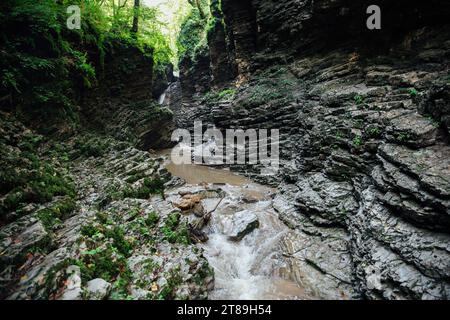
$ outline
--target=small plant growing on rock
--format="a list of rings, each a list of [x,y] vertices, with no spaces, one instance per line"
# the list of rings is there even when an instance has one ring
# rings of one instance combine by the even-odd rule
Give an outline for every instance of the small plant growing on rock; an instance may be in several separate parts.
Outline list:
[[[381,133],[381,129],[375,126],[373,126],[368,128],[367,128],[366,132],[368,136],[374,138],[379,137]]]
[[[411,140],[411,135],[407,132],[400,132],[399,134],[398,132],[396,139],[397,137],[397,141],[402,142],[406,142],[410,140]]]
[[[182,284],[183,280],[180,274],[180,270],[178,266],[177,268],[171,270],[165,274],[165,275],[167,282],[165,286],[163,286],[158,296],[159,301],[160,300],[164,300],[176,298],[174,296],[175,292],[174,292],[177,287]]]
[[[355,95],[354,95],[353,99],[356,104],[359,105],[363,104],[364,102],[364,97],[361,95],[357,94]]]
[[[42,222],[45,228],[50,231],[62,223],[62,220],[68,217],[76,208],[76,204],[71,198],[67,198],[57,202],[53,206],[39,210],[36,215]]]
[[[78,260],[76,264],[80,267],[83,281],[88,281],[97,278],[101,278],[110,281],[127,270],[125,258],[119,254],[117,254],[115,249],[111,247],[103,248],[95,248],[95,249],[86,251],[82,253],[81,260]]]
[[[418,91],[414,88],[410,88],[409,90],[408,88],[408,94],[412,97],[416,97],[418,95]]]
[[[120,253],[126,257],[129,257],[134,247],[132,242],[126,239],[125,240],[124,231],[120,226],[116,226],[111,230],[106,230],[105,235],[108,238],[113,239],[113,245]]]
[[[362,146],[363,142],[362,137],[360,136],[355,136],[352,142],[354,147],[358,148]]]
[[[180,225],[180,218],[181,216],[179,212],[174,212],[169,214],[167,218],[165,219],[164,224],[162,231],[166,240],[170,243],[178,243],[187,245],[191,243],[188,231],[186,225]]]
[[[158,222],[160,218],[158,214],[155,212],[153,211],[149,213],[147,219],[146,218],[145,222],[148,227],[155,227]]]
[[[436,128],[438,128],[440,125],[441,124],[437,121],[431,116],[427,116],[427,120],[429,120],[433,127],[434,126]]]
[[[220,92],[219,92],[218,96],[220,100],[224,99],[229,100],[233,99],[236,93],[236,89],[232,88],[227,88],[229,89],[225,89]]]

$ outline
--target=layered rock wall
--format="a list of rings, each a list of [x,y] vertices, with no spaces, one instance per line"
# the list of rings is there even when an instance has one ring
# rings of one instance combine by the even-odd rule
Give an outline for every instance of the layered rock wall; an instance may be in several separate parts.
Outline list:
[[[315,287],[318,295],[326,298],[445,299],[450,297],[449,271],[450,267],[450,183],[449,111],[450,27],[448,23],[449,3],[445,1],[417,2],[395,1],[378,1],[382,12],[382,30],[369,31],[366,27],[366,9],[371,3],[364,1],[299,1],[285,0],[233,1],[222,0],[225,32],[221,31],[231,51],[218,50],[214,46],[218,39],[208,44],[214,55],[212,70],[220,70],[219,63],[233,57],[238,73],[233,83],[227,83],[233,94],[216,91],[213,99],[196,99],[178,109],[182,116],[179,125],[190,128],[196,119],[222,128],[280,129],[281,170],[277,176],[262,177],[258,166],[240,165],[233,168],[255,179],[278,185],[280,192],[274,201],[281,219],[297,231],[297,236],[285,240],[285,254],[290,257],[293,276],[299,283]],[[191,80],[185,77],[180,84],[183,89]],[[190,94],[183,91],[183,100],[190,100]]]

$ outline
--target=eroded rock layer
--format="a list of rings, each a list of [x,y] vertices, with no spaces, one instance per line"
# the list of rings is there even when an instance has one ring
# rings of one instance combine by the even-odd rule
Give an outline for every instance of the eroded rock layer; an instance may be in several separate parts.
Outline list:
[[[223,0],[221,9],[225,28],[209,38],[209,48],[212,64],[211,70],[199,66],[195,71],[205,75],[212,74],[225,65],[213,65],[231,60],[238,73],[234,82],[217,83],[217,78],[210,76],[211,87],[221,88],[207,93],[195,91],[196,99],[191,100],[192,90],[183,91],[184,104],[173,104],[179,126],[192,128],[194,120],[200,120],[224,130],[229,128],[254,129],[280,129],[281,170],[276,176],[261,176],[259,166],[235,165],[231,167],[257,180],[280,186],[274,203],[282,220],[298,232],[285,240],[285,254],[290,257],[294,276],[298,283],[314,287],[318,295],[327,298],[340,298],[433,299],[446,299],[450,297],[450,197],[449,94],[450,29],[448,23],[449,5],[445,0],[415,3],[380,1],[383,19],[381,31],[369,31],[366,27],[368,1],[241,1]],[[192,87],[189,79],[181,77],[181,88]],[[229,45],[225,47],[218,37],[223,34]],[[217,45],[232,49],[218,51]],[[219,51],[227,57],[218,57]]]

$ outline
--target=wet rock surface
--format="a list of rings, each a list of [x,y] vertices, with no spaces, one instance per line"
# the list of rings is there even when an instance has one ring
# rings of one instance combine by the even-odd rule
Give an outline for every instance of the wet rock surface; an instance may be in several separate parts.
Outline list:
[[[163,299],[246,298],[355,299],[450,299],[450,212],[449,81],[450,43],[448,19],[449,1],[420,2],[418,9],[408,1],[382,1],[384,28],[375,36],[366,29],[361,14],[369,3],[338,0],[303,1],[221,0],[221,11],[217,1],[212,1],[213,22],[205,43],[180,62],[180,80],[170,86],[165,101],[171,112],[156,103],[151,95],[161,93],[167,82],[153,83],[153,75],[133,72],[132,85],[124,86],[128,78],[115,70],[131,52],[122,52],[117,60],[108,56],[106,82],[88,96],[82,114],[87,123],[128,142],[120,142],[106,135],[82,133],[59,144],[33,132],[7,114],[0,112],[0,151],[3,173],[0,188],[0,299]],[[195,119],[222,129],[280,129],[280,169],[276,175],[263,175],[263,165],[233,165],[230,169],[278,189],[253,192],[249,187],[204,182],[189,186],[163,169],[163,159],[130,146],[129,142],[141,149],[168,147],[168,134],[174,125],[192,130]],[[134,56],[135,71],[151,68],[152,59]]]
[[[351,4],[338,1],[261,1],[247,1],[236,7],[231,6],[232,1],[223,1],[224,21],[232,35],[237,35],[232,52],[238,71],[235,81],[223,84],[232,94],[213,89],[201,99],[184,95],[184,105],[178,109],[181,116],[178,125],[191,130],[195,119],[224,130],[229,128],[250,129],[280,129],[280,171],[274,176],[263,176],[259,165],[231,165],[230,168],[257,181],[270,184],[279,188],[272,204],[281,220],[293,230],[282,242],[282,250],[298,283],[316,297],[342,299],[449,299],[448,271],[450,258],[449,218],[450,156],[448,132],[449,27],[440,14],[420,3],[423,20],[407,19],[412,12],[404,9],[404,30],[394,28],[394,11],[387,18],[381,43],[357,27],[356,17],[360,3]],[[337,34],[322,25],[325,20],[332,20],[331,29],[339,30]],[[450,7],[441,2],[443,15]],[[254,40],[259,46],[244,45]],[[213,47],[214,59],[220,60]],[[383,2],[383,9],[392,5]],[[182,85],[190,79],[180,79]],[[251,31],[257,25],[258,32]]]
[[[233,215],[231,223],[230,229],[227,233],[230,240],[234,241],[238,241],[243,239],[246,235],[253,231],[253,230],[259,226],[259,222],[256,214],[252,212],[245,211],[241,211]]]
[[[56,197],[48,203],[29,203],[21,218],[9,221],[0,228],[1,242],[1,297],[9,299],[56,299],[69,300],[92,299],[195,299],[206,298],[214,280],[214,273],[203,255],[203,250],[191,243],[187,229],[187,217],[181,215],[179,209],[164,199],[164,190],[172,184],[171,176],[162,166],[161,159],[152,158],[149,154],[111,139],[101,154],[87,155],[75,155],[72,161],[58,164],[68,173],[76,187],[77,192],[70,201],[65,197]],[[38,154],[44,158],[47,146],[43,145]],[[73,141],[69,140],[64,145],[70,150]]]

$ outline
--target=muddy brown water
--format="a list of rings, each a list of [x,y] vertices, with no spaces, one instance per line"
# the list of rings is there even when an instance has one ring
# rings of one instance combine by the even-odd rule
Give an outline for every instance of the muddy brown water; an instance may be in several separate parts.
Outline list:
[[[156,155],[166,158],[165,166],[170,173],[185,180],[188,185],[220,184],[221,188],[226,192],[227,196],[214,213],[207,230],[209,241],[201,245],[205,251],[205,256],[215,271],[215,289],[209,294],[210,299],[310,299],[309,295],[295,282],[290,280],[289,267],[281,252],[280,241],[290,230],[281,222],[272,206],[272,199],[275,189],[255,183],[246,178],[228,170],[192,164],[176,165],[170,161],[170,150],[162,150]],[[229,228],[233,214],[245,210],[256,214],[261,225],[239,242],[230,241],[226,233]],[[204,205],[206,210],[210,210],[217,203],[217,199],[205,199]]]

